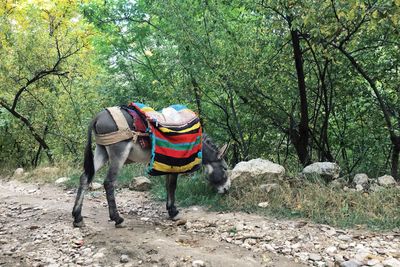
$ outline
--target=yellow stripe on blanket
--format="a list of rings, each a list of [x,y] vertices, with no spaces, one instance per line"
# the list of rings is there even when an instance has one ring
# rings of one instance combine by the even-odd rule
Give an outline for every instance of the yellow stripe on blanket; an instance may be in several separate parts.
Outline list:
[[[191,127],[183,130],[175,131],[168,128],[163,127],[159,127],[158,129],[163,132],[166,133],[172,132],[177,133],[184,133],[189,132],[193,130],[197,129],[201,126],[200,123],[201,122],[199,122],[195,124]]]
[[[190,170],[196,165],[201,163],[201,159],[200,158],[196,158],[194,161],[189,164],[182,166],[172,166],[155,161],[152,167],[158,171],[160,171],[172,173],[183,173],[189,170]]]

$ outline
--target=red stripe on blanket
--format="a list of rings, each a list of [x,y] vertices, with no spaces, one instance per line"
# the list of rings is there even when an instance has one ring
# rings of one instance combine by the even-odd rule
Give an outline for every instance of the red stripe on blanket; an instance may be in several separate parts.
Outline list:
[[[201,151],[201,143],[191,149],[192,150],[176,150],[168,148],[157,146],[156,145],[155,152],[156,153],[157,153],[172,157],[179,158],[184,158],[189,157],[194,153],[197,151]]]
[[[153,128],[154,132],[154,135],[158,138],[165,140],[171,143],[177,144],[184,143],[188,143],[195,142],[197,139],[199,135],[199,133],[186,134],[182,134],[174,136],[167,136],[165,135],[161,132],[156,129]]]

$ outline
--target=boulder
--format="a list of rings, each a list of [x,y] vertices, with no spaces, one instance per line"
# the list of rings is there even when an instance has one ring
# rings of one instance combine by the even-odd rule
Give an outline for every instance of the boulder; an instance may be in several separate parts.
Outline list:
[[[364,173],[359,173],[361,174],[356,174],[353,179],[353,181],[355,185],[359,185],[363,186],[367,184],[368,184],[369,180],[368,175]]]
[[[338,164],[331,162],[317,162],[307,166],[303,169],[302,174],[306,177],[313,177],[318,176],[329,182],[338,178],[340,173],[340,168]]]
[[[62,177],[58,178],[55,182],[55,184],[61,184],[67,182],[69,179],[69,177]]]
[[[14,177],[19,177],[23,176],[24,172],[24,169],[22,168],[18,168],[14,171],[13,176]]]
[[[377,179],[379,185],[382,186],[389,186],[396,185],[396,181],[395,180],[392,176],[388,175],[383,175],[385,176],[382,176],[378,178]]]
[[[265,182],[277,180],[281,180],[285,174],[285,170],[283,166],[274,163],[268,160],[258,158],[248,161],[244,161],[240,162],[236,165],[232,171],[230,179],[234,180],[240,177],[240,180],[244,181],[250,179],[255,180],[260,180]]]
[[[129,186],[129,189],[139,191],[148,191],[151,187],[151,182],[147,177],[141,176],[139,177],[137,177],[133,178],[133,179]]]

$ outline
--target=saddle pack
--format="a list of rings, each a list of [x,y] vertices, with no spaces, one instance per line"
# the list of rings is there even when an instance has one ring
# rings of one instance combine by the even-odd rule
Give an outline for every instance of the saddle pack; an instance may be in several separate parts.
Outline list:
[[[192,172],[200,168],[202,159],[201,150],[202,152],[202,130],[199,117],[192,111],[185,106],[181,105],[173,105],[164,109],[159,112],[141,103],[132,103],[127,107],[132,109],[146,119],[148,126],[147,131],[150,135],[152,154],[148,170],[149,175],[160,175],[174,173],[185,173]]]
[[[108,145],[130,139],[134,142],[138,142],[142,148],[147,148],[151,145],[151,159],[147,170],[149,174],[154,176],[175,173],[185,173],[192,172],[200,168],[202,157],[201,153],[202,149],[202,130],[199,118],[196,114],[185,106],[181,105],[175,105],[165,108],[159,112],[141,103],[132,103],[127,106],[106,108],[116,123],[118,131],[106,134],[96,134],[96,143],[102,145]],[[120,109],[125,109],[132,116],[134,123],[132,131]]]

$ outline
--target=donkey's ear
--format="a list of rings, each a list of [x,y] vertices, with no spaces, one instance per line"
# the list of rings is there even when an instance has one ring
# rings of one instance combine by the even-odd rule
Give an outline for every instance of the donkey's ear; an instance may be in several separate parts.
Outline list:
[[[217,157],[218,159],[222,159],[225,155],[230,145],[230,143],[227,143],[225,144],[219,149]]]

